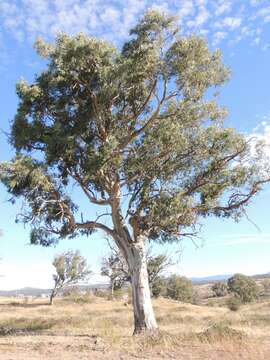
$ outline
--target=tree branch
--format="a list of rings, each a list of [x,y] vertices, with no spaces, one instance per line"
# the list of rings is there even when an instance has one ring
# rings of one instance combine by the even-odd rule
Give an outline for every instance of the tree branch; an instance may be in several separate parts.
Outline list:
[[[80,229],[98,229],[102,230],[109,235],[114,238],[115,238],[116,234],[114,230],[103,224],[98,222],[92,221],[86,221],[88,222],[80,223],[75,223],[75,228]]]

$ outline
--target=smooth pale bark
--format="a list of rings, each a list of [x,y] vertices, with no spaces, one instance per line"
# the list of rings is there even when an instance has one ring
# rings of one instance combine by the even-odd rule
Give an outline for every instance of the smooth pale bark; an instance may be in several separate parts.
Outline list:
[[[146,332],[152,333],[157,333],[158,329],[152,305],[148,277],[146,256],[144,242],[134,244],[132,247],[130,247],[127,253],[128,258],[127,261],[128,262],[131,274],[132,296],[133,300],[134,320],[134,334],[138,334]]]
[[[132,294],[134,317],[134,334],[147,333],[157,333],[158,329],[152,305],[152,304],[148,279],[147,264],[145,246],[145,237],[138,232],[135,224],[133,224],[133,234],[131,234],[122,217],[120,202],[121,194],[120,183],[116,181],[111,195],[113,200],[111,204],[113,225],[114,223],[114,229],[111,235],[122,253],[128,265],[131,277]]]

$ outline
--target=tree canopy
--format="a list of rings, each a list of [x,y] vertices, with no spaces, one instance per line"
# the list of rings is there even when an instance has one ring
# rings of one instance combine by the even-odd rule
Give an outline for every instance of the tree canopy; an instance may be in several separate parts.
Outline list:
[[[91,218],[80,222],[74,215],[80,206],[69,198],[68,184],[75,181],[91,202],[100,205],[110,205],[115,191],[128,192],[125,218],[132,228],[134,239],[142,232],[149,238],[161,238],[165,240],[181,236],[185,228],[196,224],[198,217],[210,215],[238,217],[252,196],[259,190],[261,183],[257,166],[249,161],[249,144],[246,138],[233,129],[223,127],[223,120],[227,112],[207,92],[228,80],[229,70],[222,64],[220,51],[210,52],[204,40],[195,36],[182,37],[178,35],[173,18],[163,16],[155,12],[148,12],[139,24],[131,30],[132,39],[124,44],[121,52],[106,42],[80,34],[74,37],[63,34],[59,35],[55,44],[48,44],[41,40],[36,43],[37,52],[48,61],[48,66],[30,86],[25,80],[17,83],[17,91],[20,101],[12,127],[11,142],[19,153],[12,162],[2,164],[2,177],[12,195],[25,197],[30,207],[24,221],[31,221],[33,228],[31,240],[46,245],[60,238],[80,232],[91,233],[93,229],[99,228],[111,233],[104,225]]]

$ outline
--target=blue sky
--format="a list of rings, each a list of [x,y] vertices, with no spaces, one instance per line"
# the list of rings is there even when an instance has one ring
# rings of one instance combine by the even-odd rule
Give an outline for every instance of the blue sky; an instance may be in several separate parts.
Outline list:
[[[15,92],[15,82],[22,77],[32,82],[34,75],[44,67],[44,63],[36,55],[33,49],[33,43],[39,35],[51,41],[57,32],[64,31],[72,34],[81,31],[94,36],[103,37],[119,46],[127,37],[129,29],[147,8],[153,7],[177,15],[183,34],[194,32],[207,38],[211,49],[218,47],[222,50],[225,63],[232,69],[232,79],[221,91],[220,102],[228,107],[230,114],[226,125],[235,127],[246,135],[264,139],[270,144],[270,94],[269,90],[270,78],[270,0],[169,0],[165,1],[131,0],[102,1],[98,0],[32,0],[10,1],[0,0],[0,118],[1,122],[0,145],[1,151],[0,160],[10,159],[13,154],[4,134],[8,129],[16,110],[17,99]],[[198,248],[186,239],[178,245],[166,247],[155,247],[156,251],[166,251],[171,254],[181,252],[181,256],[174,256],[177,262],[173,270],[188,276],[203,276],[224,273],[242,272],[248,274],[270,272],[270,218],[269,213],[270,189],[269,185],[253,202],[248,211],[249,218],[258,225],[259,230],[246,218],[236,224],[229,220],[208,219],[204,222]],[[27,286],[52,287],[52,275],[53,269],[50,265],[55,254],[67,249],[79,249],[88,260],[93,270],[98,274],[101,258],[107,253],[106,242],[102,233],[98,234],[91,238],[82,238],[64,241],[54,248],[46,249],[28,245],[29,229],[13,222],[19,205],[13,206],[7,202],[9,196],[1,185],[0,190],[1,213],[0,226],[4,233],[0,240],[0,256],[2,260],[0,266],[0,288],[4,289]],[[92,280],[100,280],[96,274]]]

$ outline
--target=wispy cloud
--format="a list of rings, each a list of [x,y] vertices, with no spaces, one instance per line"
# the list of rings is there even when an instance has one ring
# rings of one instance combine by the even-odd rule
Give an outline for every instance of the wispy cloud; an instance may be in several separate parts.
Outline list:
[[[232,2],[230,1],[223,0],[218,2],[217,2],[216,6],[215,15],[218,16],[222,15],[231,11],[232,7]]]
[[[38,35],[49,39],[53,38],[57,32],[62,31],[69,33],[84,32],[97,36],[101,36],[116,42],[121,41],[127,37],[128,31],[136,22],[139,16],[147,9],[154,8],[177,15],[183,32],[187,33],[196,31],[201,34],[208,37],[209,41],[216,45],[224,41],[241,40],[247,33],[251,43],[265,48],[266,44],[262,35],[259,40],[256,31],[260,23],[263,31],[270,20],[270,9],[268,1],[251,0],[243,2],[242,0],[219,0],[215,1],[199,0],[183,0],[179,1],[169,0],[116,0],[112,2],[107,0],[20,0],[13,2],[6,0],[0,0],[0,20],[2,29],[13,36],[19,42],[27,40],[31,42],[35,40]],[[215,34],[220,27],[219,35]],[[228,35],[221,35],[221,32]]]
[[[223,247],[239,245],[246,245],[253,244],[251,245],[262,244],[269,244],[270,246],[270,233],[265,233],[259,234],[261,233],[257,234],[235,234],[227,236],[220,236],[220,241],[218,241],[214,243],[210,243],[206,246],[213,247]]]
[[[216,27],[224,28],[233,30],[240,27],[242,21],[241,17],[225,17],[221,22],[217,22],[216,25]]]

